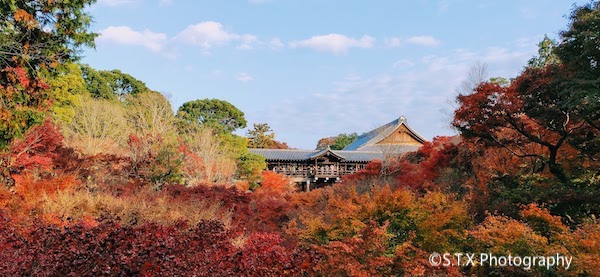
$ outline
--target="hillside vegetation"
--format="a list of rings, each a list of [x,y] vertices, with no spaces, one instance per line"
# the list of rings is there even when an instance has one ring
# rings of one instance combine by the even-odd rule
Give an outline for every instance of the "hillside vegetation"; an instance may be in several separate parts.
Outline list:
[[[600,174],[599,169],[600,133],[600,5],[595,3],[573,8],[569,24],[557,43],[547,38],[540,43],[540,53],[512,80],[493,78],[458,96],[452,124],[461,134],[456,137],[437,137],[415,152],[384,161],[374,160],[361,172],[344,177],[341,183],[306,193],[298,192],[286,177],[265,170],[264,158],[250,153],[247,146],[287,148],[285,143],[277,142],[267,124],[258,124],[247,139],[232,133],[246,126],[245,114],[230,103],[216,99],[200,99],[185,103],[174,112],[167,98],[120,70],[103,71],[78,63],[79,48],[93,45],[95,35],[88,30],[91,21],[85,8],[94,1],[41,1],[9,1],[0,5],[3,15],[0,49],[0,276],[62,275],[89,276],[107,275],[291,276],[448,276],[476,275],[537,276],[596,276],[600,257]],[[497,267],[481,264],[462,266],[433,266],[430,259],[431,253],[487,253],[518,256],[573,256],[572,266]],[[348,144],[345,133],[322,144]]]

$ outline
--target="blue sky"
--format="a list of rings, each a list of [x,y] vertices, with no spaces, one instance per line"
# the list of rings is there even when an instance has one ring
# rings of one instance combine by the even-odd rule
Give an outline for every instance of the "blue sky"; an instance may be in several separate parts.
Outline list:
[[[98,69],[119,69],[145,82],[151,89],[162,92],[169,98],[175,110],[186,101],[208,98],[225,99],[244,112],[249,123],[268,123],[275,132],[277,140],[287,142],[291,147],[313,149],[320,138],[353,132],[363,133],[403,115],[408,118],[409,125],[426,138],[454,133],[449,126],[456,89],[465,78],[470,67],[477,62],[486,63],[489,76],[515,77],[537,50],[537,43],[546,35],[555,39],[568,22],[566,17],[575,2],[559,0],[503,1],[415,0],[411,1],[287,0],[223,0],[219,1],[165,0],[100,0],[90,10],[95,19],[92,29],[100,34],[96,42],[96,49],[86,49],[82,62]]]

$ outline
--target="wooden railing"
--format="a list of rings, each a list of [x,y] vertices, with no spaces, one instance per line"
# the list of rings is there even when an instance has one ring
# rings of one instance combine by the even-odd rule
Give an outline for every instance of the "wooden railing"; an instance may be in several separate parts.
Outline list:
[[[338,177],[349,174],[356,173],[357,171],[356,169],[352,170],[346,170],[342,169],[338,170],[335,169],[331,170],[326,169],[322,169],[314,170],[316,169],[299,170],[293,169],[295,170],[279,169],[273,169],[272,171],[276,172],[276,173],[291,177],[306,177],[304,178],[315,177],[323,178],[330,177]]]

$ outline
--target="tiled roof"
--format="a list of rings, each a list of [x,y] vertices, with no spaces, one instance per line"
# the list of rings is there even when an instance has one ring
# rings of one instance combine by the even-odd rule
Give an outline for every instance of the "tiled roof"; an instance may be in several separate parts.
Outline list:
[[[415,138],[422,143],[426,141],[425,139],[408,126],[406,122],[406,118],[402,116],[402,117],[395,119],[395,120],[377,128],[360,136],[354,141],[344,148],[343,150],[375,150],[374,146],[380,141],[387,137],[395,130],[400,126],[403,125],[410,131]]]
[[[371,161],[375,159],[380,159],[384,158],[382,152],[378,151],[353,151],[337,150],[333,150],[331,151],[345,158],[345,161],[354,162]]]
[[[388,144],[380,145],[376,144],[387,137],[395,130],[402,125],[406,127],[414,139],[422,143],[427,141],[406,124],[406,118],[401,117],[393,121],[360,136],[357,139],[342,150],[332,150],[328,147],[324,149],[314,150],[276,149],[250,149],[250,152],[264,156],[267,161],[306,161],[314,159],[324,155],[329,152],[341,160],[351,162],[368,162],[375,159],[383,159],[384,153],[394,155],[418,150],[419,145],[400,144],[398,145]]]
[[[368,145],[361,147],[359,151],[372,151],[385,152],[389,154],[399,154],[409,152],[417,151],[420,147],[419,145]]]
[[[380,151],[355,151],[333,150],[326,149],[316,150],[303,150],[281,149],[248,149],[253,153],[261,155],[268,161],[306,161],[322,155],[327,151],[331,151],[335,155],[345,161],[352,162],[368,162],[375,159],[381,159],[383,156]]]
[[[279,161],[301,161],[310,160],[310,157],[314,155],[319,150],[303,150],[281,149],[249,149],[251,153],[262,155],[266,160]]]

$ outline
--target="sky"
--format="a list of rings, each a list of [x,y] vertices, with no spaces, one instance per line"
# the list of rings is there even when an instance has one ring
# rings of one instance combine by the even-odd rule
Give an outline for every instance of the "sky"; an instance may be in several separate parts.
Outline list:
[[[472,66],[477,63],[485,64],[489,77],[516,77],[530,58],[537,54],[537,45],[545,35],[558,40],[558,33],[568,26],[567,16],[575,3],[586,3],[560,0],[496,0],[463,1],[457,0],[388,0],[366,1],[342,0],[220,0],[209,1],[185,0],[100,0],[88,9],[94,18],[92,30],[100,34],[96,41],[96,48],[84,50],[82,62],[101,70],[119,69],[146,83],[148,87],[167,96],[175,110],[185,102],[198,99],[215,98],[228,101],[244,112],[250,129],[254,123],[268,123],[274,131],[276,140],[286,142],[293,148],[314,149],[320,138],[355,132],[361,134],[402,116],[406,117],[410,126],[428,140],[436,136],[456,134],[450,125],[458,88]]]

